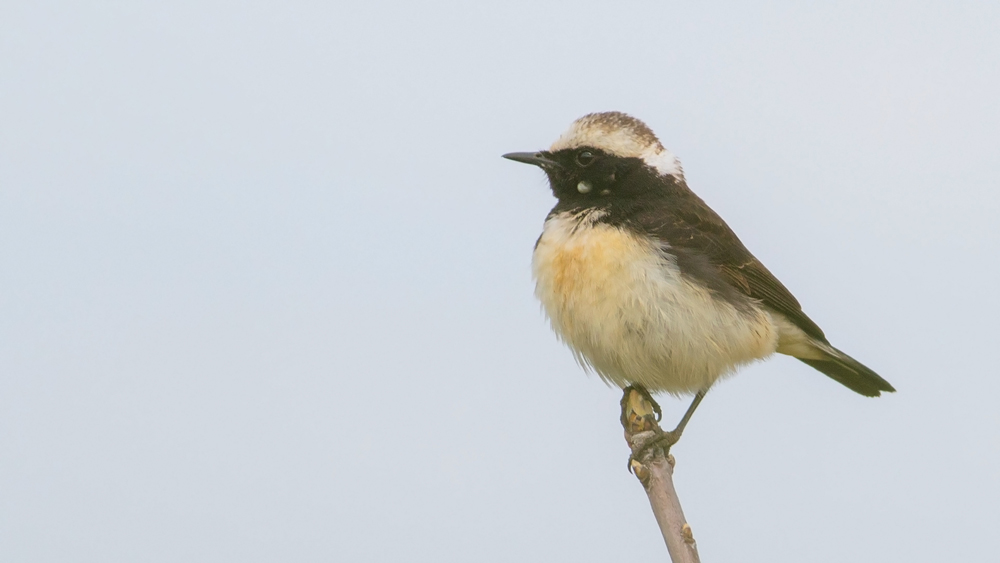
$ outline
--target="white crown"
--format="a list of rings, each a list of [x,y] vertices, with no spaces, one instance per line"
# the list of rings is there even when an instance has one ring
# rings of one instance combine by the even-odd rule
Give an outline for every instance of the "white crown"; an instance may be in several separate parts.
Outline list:
[[[587,147],[599,149],[618,156],[630,158],[639,158],[662,175],[672,175],[679,179],[683,179],[683,170],[677,157],[663,146],[652,131],[642,121],[620,112],[604,112],[585,115],[572,123],[570,127],[549,149],[554,152],[560,150]]]

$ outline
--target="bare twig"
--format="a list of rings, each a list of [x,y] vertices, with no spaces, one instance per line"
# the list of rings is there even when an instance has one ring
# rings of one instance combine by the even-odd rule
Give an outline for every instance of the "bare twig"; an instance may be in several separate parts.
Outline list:
[[[632,452],[630,467],[644,487],[673,563],[696,563],[700,561],[691,527],[685,520],[673,483],[672,477],[675,460],[664,448],[655,443],[665,434],[658,425],[652,405],[639,391],[628,388],[622,400],[622,424],[625,430],[625,438]]]

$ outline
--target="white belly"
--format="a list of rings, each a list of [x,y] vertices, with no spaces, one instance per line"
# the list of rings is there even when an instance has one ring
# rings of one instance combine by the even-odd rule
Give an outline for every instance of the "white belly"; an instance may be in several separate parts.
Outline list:
[[[769,314],[759,306],[741,310],[719,298],[699,284],[681,276],[677,266],[658,252],[658,244],[611,226],[595,223],[599,210],[575,215],[561,214],[547,220],[532,260],[537,294],[557,335],[569,345],[581,364],[596,371],[605,381],[621,386],[638,383],[653,391],[681,393],[707,389],[717,378],[731,373],[739,366],[775,352],[778,333]]]

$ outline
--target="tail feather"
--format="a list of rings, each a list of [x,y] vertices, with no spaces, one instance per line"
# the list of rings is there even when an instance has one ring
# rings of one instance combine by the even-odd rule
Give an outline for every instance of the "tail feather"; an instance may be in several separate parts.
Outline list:
[[[807,364],[854,391],[862,395],[872,397],[880,396],[881,392],[895,392],[893,386],[873,371],[839,350],[826,344],[822,349],[822,359],[804,358],[796,358]]]

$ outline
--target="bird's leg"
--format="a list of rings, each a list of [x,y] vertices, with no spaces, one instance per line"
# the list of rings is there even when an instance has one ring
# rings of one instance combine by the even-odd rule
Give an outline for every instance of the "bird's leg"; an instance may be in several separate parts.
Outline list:
[[[663,431],[655,421],[659,420],[661,411],[659,407],[644,388],[637,386],[630,386],[624,390],[624,395],[622,399],[622,423],[629,435],[641,432],[651,431],[655,434],[646,441],[630,457],[629,463],[640,456],[650,448],[661,448],[665,454],[669,453],[669,449],[678,442],[685,428],[693,414],[705,396],[705,391],[699,391],[676,427],[670,431]],[[655,412],[657,418],[652,418]]]
[[[706,392],[702,390],[697,392],[692,402],[675,429],[671,433],[676,434],[677,439],[679,439],[690,419],[697,408],[705,396]]]

